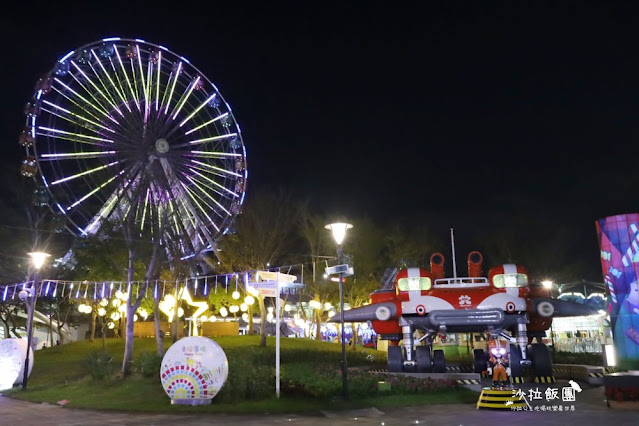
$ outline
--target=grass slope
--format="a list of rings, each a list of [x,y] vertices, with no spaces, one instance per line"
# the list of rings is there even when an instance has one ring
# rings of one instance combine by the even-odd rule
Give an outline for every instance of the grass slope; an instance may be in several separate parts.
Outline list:
[[[114,376],[102,381],[94,381],[83,364],[92,353],[102,350],[102,341],[82,341],[37,351],[27,390],[16,387],[4,393],[10,397],[36,402],[54,403],[67,399],[70,407],[88,409],[147,412],[190,413],[206,412],[217,413],[286,413],[374,406],[378,407],[435,403],[476,402],[477,394],[466,389],[452,388],[437,389],[426,393],[380,395],[372,384],[376,379],[370,379],[364,392],[360,389],[348,402],[329,395],[342,384],[339,380],[339,363],[341,356],[341,346],[333,343],[302,339],[281,339],[282,395],[281,399],[275,399],[275,339],[270,337],[265,348],[259,348],[259,336],[234,336],[214,339],[224,350],[229,361],[229,378],[223,389],[213,400],[213,404],[197,407],[172,405],[159,380],[159,375],[149,378],[133,375],[124,379]],[[348,367],[367,366],[385,367],[386,353],[358,347],[355,351],[348,350]],[[125,342],[120,339],[108,339],[106,349],[113,357],[112,363],[117,371],[121,365]],[[155,352],[155,339],[136,339],[134,346],[134,362],[144,352]],[[292,380],[287,379],[287,371],[293,378],[298,372],[309,373],[291,385]],[[322,396],[313,398],[305,389],[307,385],[320,392]],[[330,370],[327,378],[312,372],[318,369]],[[165,351],[172,344],[166,340]]]

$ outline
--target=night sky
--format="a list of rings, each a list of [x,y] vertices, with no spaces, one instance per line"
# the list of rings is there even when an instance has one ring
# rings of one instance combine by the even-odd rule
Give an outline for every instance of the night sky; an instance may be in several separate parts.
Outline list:
[[[582,2],[393,2],[373,6],[367,2],[224,2],[170,3],[166,5],[109,2],[101,5],[30,3],[0,17],[4,55],[2,69],[2,160],[17,171],[23,152],[16,142],[23,123],[23,109],[32,92],[34,81],[68,51],[109,36],[141,38],[185,56],[217,85],[241,125],[248,155],[249,187],[264,185],[288,187],[297,198],[309,198],[318,212],[356,217],[368,216],[380,222],[428,223],[443,240],[454,226],[458,241],[505,226],[539,229],[525,244],[552,244],[551,234],[567,228],[579,249],[573,255],[585,257],[591,265],[583,277],[600,280],[594,220],[610,215],[639,212],[637,139],[639,135],[639,10],[628,3]]]

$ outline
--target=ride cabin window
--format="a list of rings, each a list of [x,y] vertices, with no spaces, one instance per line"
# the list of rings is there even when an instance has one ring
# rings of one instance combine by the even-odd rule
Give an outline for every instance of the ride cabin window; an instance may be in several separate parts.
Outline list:
[[[412,278],[400,278],[397,285],[399,291],[407,291],[426,290],[430,290],[431,286],[431,282],[430,278],[426,277],[414,277]]]
[[[516,273],[511,273],[509,274],[498,274],[493,277],[493,282],[495,287],[498,288],[528,287],[528,278],[526,274]]]

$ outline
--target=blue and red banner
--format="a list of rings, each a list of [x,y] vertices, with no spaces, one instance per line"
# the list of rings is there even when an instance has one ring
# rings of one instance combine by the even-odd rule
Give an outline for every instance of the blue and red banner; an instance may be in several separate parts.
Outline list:
[[[603,277],[608,287],[609,299],[608,309],[617,357],[621,360],[639,362],[639,214],[627,214],[607,217],[596,221],[596,225],[599,242]]]

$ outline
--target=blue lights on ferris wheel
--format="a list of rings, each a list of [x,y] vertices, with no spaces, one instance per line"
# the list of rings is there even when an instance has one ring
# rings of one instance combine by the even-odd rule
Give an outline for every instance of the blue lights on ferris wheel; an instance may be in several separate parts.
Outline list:
[[[20,135],[20,143],[36,161],[38,174],[54,201],[52,205],[65,215],[67,226],[81,235],[97,232],[103,222],[111,218],[134,215],[141,232],[148,232],[155,217],[172,217],[163,225],[175,235],[187,235],[181,244],[188,254],[213,244],[232,223],[245,197],[246,177],[246,150],[239,127],[230,107],[214,84],[187,59],[172,52],[164,46],[148,43],[142,39],[128,39],[109,37],[71,51],[57,61],[51,71],[38,81],[33,97],[25,110],[28,130],[33,140]],[[137,195],[124,206],[122,194],[131,193],[133,187]]]

